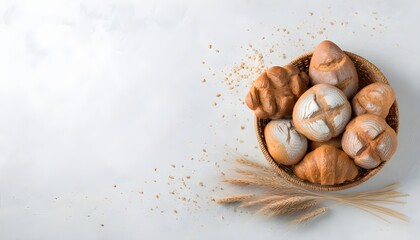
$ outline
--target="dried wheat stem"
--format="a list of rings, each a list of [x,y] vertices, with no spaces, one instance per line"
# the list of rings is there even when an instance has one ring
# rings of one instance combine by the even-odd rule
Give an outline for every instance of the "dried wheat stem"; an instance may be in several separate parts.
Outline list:
[[[243,175],[247,176],[260,177],[276,177],[276,173],[270,173],[262,172],[264,173],[257,172],[250,170],[245,170],[240,168],[236,168],[235,171],[240,174]]]
[[[368,202],[376,202],[391,203],[404,204],[407,202],[402,201],[394,200],[386,198],[382,199],[370,198],[354,198],[350,199],[353,201]]]
[[[310,221],[319,216],[327,212],[328,208],[326,207],[321,207],[311,211],[310,211],[300,216],[293,220],[294,225],[295,224],[299,224]]]
[[[365,206],[376,211],[389,216],[397,218],[403,221],[407,221],[407,219],[405,215],[394,210],[381,206],[373,204],[362,204]]]
[[[331,200],[344,204],[358,208],[374,216],[379,218],[384,221],[390,223],[389,221],[376,213],[372,211],[373,210],[359,203],[354,203],[345,199],[339,198],[341,197],[328,196],[328,200]]]
[[[248,160],[248,159],[243,158],[239,158],[235,161],[241,164],[252,168],[256,168],[262,170],[266,172],[272,173],[274,172],[272,168],[271,167],[267,167],[253,161]]]
[[[303,190],[290,185],[291,184],[284,184],[284,183],[279,181],[278,182],[276,178],[256,177],[250,177],[246,178],[239,178],[225,179],[224,182],[225,182],[238,185],[247,185],[261,187],[265,188],[272,192],[277,191],[281,193],[281,194],[296,195],[300,195],[304,193],[306,193],[307,192]],[[311,193],[307,193],[308,196]]]
[[[246,208],[247,207],[255,206],[255,205],[267,203],[283,199],[287,198],[287,196],[283,195],[272,195],[274,196],[269,196],[261,198],[257,200],[245,202],[240,205],[240,207]]]
[[[381,194],[385,193],[383,194],[400,193],[394,191],[399,185],[399,183],[395,183],[380,189],[373,190],[368,192],[362,192],[351,194],[342,195],[345,197],[356,197],[365,196],[367,195],[369,196]]]
[[[222,204],[231,203],[241,202],[242,201],[247,200],[255,196],[254,194],[244,194],[240,195],[234,195],[221,198],[215,199],[216,203]]]
[[[291,213],[300,211],[311,208],[318,205],[319,203],[315,200],[307,200],[305,201],[289,207],[287,208],[282,208],[277,210],[273,210],[273,211],[268,213],[267,215],[271,216],[275,216],[287,213]]]
[[[309,199],[303,196],[295,196],[297,197],[292,197],[272,202],[261,208],[258,212],[259,213],[268,214],[268,216],[271,212],[276,211],[280,214],[284,212],[289,208],[295,206],[304,202],[308,200]]]

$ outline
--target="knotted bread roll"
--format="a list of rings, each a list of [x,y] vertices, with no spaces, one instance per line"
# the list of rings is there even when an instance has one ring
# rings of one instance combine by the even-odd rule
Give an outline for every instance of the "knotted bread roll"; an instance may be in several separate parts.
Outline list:
[[[354,179],[358,174],[358,169],[352,160],[342,151],[330,145],[324,145],[317,148],[313,151],[307,154],[301,162],[296,165],[293,170],[296,176],[303,180],[307,180],[313,183],[317,183],[323,185],[333,185],[342,183],[346,181]]]
[[[356,93],[358,89],[358,77],[356,69],[352,61],[337,45],[330,41],[326,40],[318,45],[314,52],[310,62],[309,71],[309,75],[311,80],[311,84],[314,85],[322,83],[332,84],[344,92],[348,99],[352,98]]]
[[[297,130],[312,141],[321,142],[327,141],[334,137],[336,137],[344,131],[346,125],[351,117],[351,106],[343,92],[334,86],[327,84],[318,84],[306,91],[298,100],[295,105],[293,112],[293,121]]]
[[[291,65],[287,65],[283,67],[275,66],[262,73],[253,83],[251,88],[246,97],[246,103],[249,108],[255,111],[256,116],[263,119],[278,119],[292,114],[293,108],[297,100],[308,88],[309,78],[307,74],[299,71],[299,69]]]
[[[393,90],[390,85],[383,83],[377,82],[369,85],[365,87],[356,94],[352,101],[353,110],[356,115],[361,115],[367,113],[377,115],[385,119],[388,114],[391,107],[395,100],[395,94]]]
[[[268,151],[274,160],[279,163],[285,165],[291,165],[295,164],[301,160],[306,153],[307,149],[307,139],[302,135],[295,130],[292,120],[286,119],[281,119],[279,120],[273,120],[269,122],[266,126],[264,130],[264,135],[267,146]]]
[[[353,119],[347,126],[342,139],[342,146],[344,151],[355,161],[356,165],[366,169],[371,169],[377,167],[381,162],[389,160],[395,152],[397,147],[397,136],[394,130],[387,124],[383,118],[372,114],[363,114]]]

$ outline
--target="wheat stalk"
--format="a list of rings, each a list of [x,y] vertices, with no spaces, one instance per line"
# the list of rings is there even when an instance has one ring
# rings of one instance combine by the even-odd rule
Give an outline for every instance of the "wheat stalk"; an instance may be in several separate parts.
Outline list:
[[[231,203],[239,202],[247,200],[255,196],[254,194],[243,194],[239,195],[234,195],[221,198],[219,198],[215,199],[216,203],[222,204]]]
[[[268,215],[272,213],[273,212],[280,214],[287,212],[287,210],[292,208],[293,207],[301,204],[308,200],[306,199],[308,198],[299,196],[300,197],[292,197],[272,202],[268,204],[267,204],[258,211],[258,213],[262,213]]]
[[[276,173],[274,169],[252,161],[245,158],[239,158],[235,161],[243,168],[236,168],[235,171],[239,176],[231,178],[225,179],[224,182],[244,187],[245,186],[256,188],[258,193],[234,195],[216,199],[216,203],[239,203],[239,206],[245,208],[258,208],[257,213],[273,216],[288,214],[299,214],[299,216],[293,220],[293,223],[303,223],[312,220],[328,211],[330,208],[320,206],[320,202],[335,202],[357,208],[389,223],[389,220],[385,217],[391,217],[405,221],[407,221],[406,215],[379,204],[404,204],[405,202],[396,199],[409,196],[395,190],[399,185],[398,183],[390,185],[380,189],[364,192],[345,194],[327,194],[311,191],[294,185],[285,180]]]
[[[327,212],[328,208],[326,207],[320,207],[310,211],[309,211],[298,217],[292,221],[292,223],[297,224],[299,224],[307,222],[314,219],[315,218]]]
[[[256,205],[270,203],[277,200],[285,199],[286,197],[287,196],[277,195],[272,195],[274,196],[269,196],[263,197],[257,200],[251,201],[247,201],[241,204],[240,207],[247,208],[247,207],[251,207]]]
[[[306,200],[293,205],[292,205],[286,208],[280,208],[276,210],[271,211],[265,214],[271,216],[276,216],[288,213],[300,212],[304,210],[312,208],[318,205],[319,204],[317,201],[313,200]]]

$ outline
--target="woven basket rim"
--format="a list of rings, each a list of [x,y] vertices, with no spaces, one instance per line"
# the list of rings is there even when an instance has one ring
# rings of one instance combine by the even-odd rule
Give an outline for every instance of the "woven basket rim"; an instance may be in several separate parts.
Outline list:
[[[274,160],[268,152],[265,142],[263,138],[263,129],[261,129],[261,119],[255,116],[255,126],[257,138],[260,148],[264,156],[271,166],[275,169],[278,174],[286,180],[298,186],[308,189],[320,191],[337,191],[347,189],[358,185],[366,181],[372,177],[382,169],[387,162],[388,161],[383,162],[377,167],[371,170],[368,170],[367,174],[355,180],[335,185],[323,185],[317,184],[302,180],[295,176],[295,175],[288,172],[279,164]],[[352,59],[353,63],[355,60],[361,62],[369,69],[374,72],[375,76],[379,78],[381,82],[388,84],[389,83],[384,74],[373,64],[364,58],[356,54],[347,51],[343,51]],[[392,127],[398,135],[399,118],[397,101],[395,100],[393,106],[395,113],[396,121],[396,125]],[[313,52],[309,52],[300,56],[289,63],[290,64],[294,65],[303,60],[307,58],[312,56]]]

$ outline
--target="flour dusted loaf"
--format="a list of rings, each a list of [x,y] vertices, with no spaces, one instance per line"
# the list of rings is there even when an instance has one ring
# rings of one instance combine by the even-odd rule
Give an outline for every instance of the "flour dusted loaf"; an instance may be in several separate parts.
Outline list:
[[[370,114],[363,114],[353,119],[347,126],[342,139],[342,146],[344,151],[355,161],[356,165],[366,169],[371,169],[377,167],[381,162],[389,160],[395,152],[397,147],[397,136],[394,130],[386,123],[384,119],[376,115]]]
[[[293,170],[295,175],[301,179],[306,180],[313,183],[317,183],[323,185],[333,185],[343,183],[344,181],[353,180],[358,174],[358,169],[352,160],[342,151],[330,145],[324,145],[307,154],[302,161],[295,166]]]
[[[254,111],[256,116],[262,119],[278,119],[292,114],[293,108],[298,98],[308,89],[309,79],[307,74],[299,71],[299,69],[291,65],[287,65],[283,67],[275,66],[262,73],[253,83],[249,92],[246,97],[246,103],[249,108]]]
[[[297,131],[294,127],[292,120],[286,119],[279,120],[273,120],[268,123],[264,130],[264,134],[266,141],[268,151],[275,161],[281,164],[286,165],[291,165],[295,164],[301,160],[304,156],[307,150],[307,139]]]
[[[352,101],[352,105],[355,115],[359,115],[367,113],[377,115],[385,119],[388,114],[391,107],[395,100],[395,94],[393,90],[390,85],[383,83],[377,82],[369,85],[365,87],[356,94]]]
[[[318,45],[313,54],[309,68],[309,74],[312,85],[323,83],[331,84],[343,91],[347,98],[352,98],[356,93],[358,89],[358,77],[356,69],[352,61],[337,45],[330,41],[326,40]]]
[[[318,142],[324,142],[336,137],[344,131],[346,125],[349,121],[351,117],[351,106],[343,92],[334,86],[327,84],[317,84],[305,92],[297,101],[293,111],[293,121],[297,130],[311,140]]]

